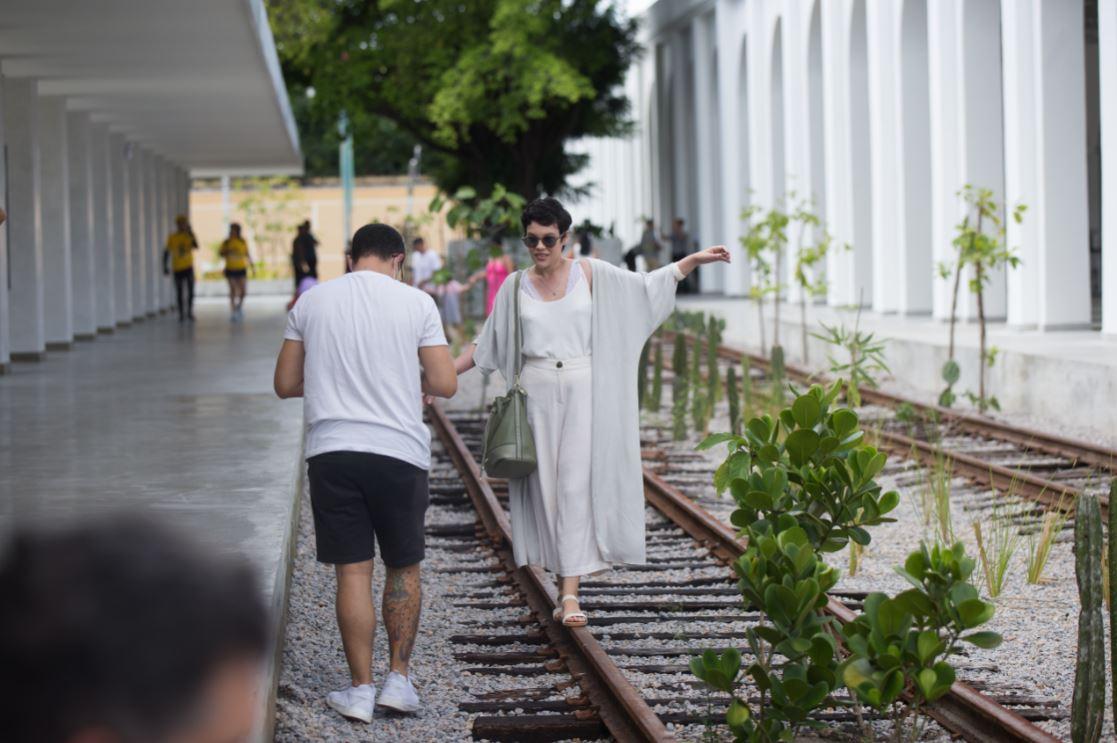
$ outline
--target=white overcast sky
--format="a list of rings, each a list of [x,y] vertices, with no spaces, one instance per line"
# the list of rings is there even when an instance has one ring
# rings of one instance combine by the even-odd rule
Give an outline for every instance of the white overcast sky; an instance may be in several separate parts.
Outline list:
[[[637,15],[647,9],[655,0],[627,0],[626,3],[627,9],[630,15]]]

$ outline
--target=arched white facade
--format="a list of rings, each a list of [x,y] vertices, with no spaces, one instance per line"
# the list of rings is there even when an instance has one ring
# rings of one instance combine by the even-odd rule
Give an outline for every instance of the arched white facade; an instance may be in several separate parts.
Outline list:
[[[1029,206],[1024,223],[1008,225],[1008,240],[1023,261],[1017,269],[993,276],[986,297],[986,315],[1014,326],[1048,329],[1096,326],[1097,289],[1091,294],[1091,205],[1101,226],[1100,317],[1103,332],[1117,333],[1117,226],[1105,224],[1117,205],[1117,173],[1117,0],[1098,0],[1097,51],[1087,55],[1085,3],[1074,0],[660,0],[645,12],[641,32],[648,53],[631,71],[627,87],[639,129],[632,138],[578,143],[593,159],[581,182],[594,184],[593,194],[574,206],[596,222],[613,225],[626,246],[638,242],[641,216],[651,216],[661,228],[678,215],[701,244],[726,243],[739,257],[730,268],[702,276],[702,290],[742,297],[751,280],[739,246],[741,210],[748,204],[773,205],[790,192],[812,200],[837,243],[850,243],[852,250],[832,252],[827,261],[828,305],[847,306],[861,301],[877,312],[947,317],[951,285],[937,275],[936,266],[952,257],[951,239],[964,210],[957,193],[966,183],[991,188],[1000,200]],[[1093,164],[1102,184],[1088,187],[1087,132],[1100,129],[1101,155]],[[1090,77],[1099,81],[1100,94],[1087,105]],[[969,296],[960,299],[960,315],[972,317]]]

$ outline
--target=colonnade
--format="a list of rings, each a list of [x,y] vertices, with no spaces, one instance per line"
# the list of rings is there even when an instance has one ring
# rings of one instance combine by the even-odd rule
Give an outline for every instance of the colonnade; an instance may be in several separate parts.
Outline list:
[[[0,152],[6,152],[6,168],[0,168],[0,204],[6,204],[7,222],[0,229],[0,370],[7,370],[11,361],[39,361],[49,352],[68,349],[75,341],[89,340],[168,310],[174,303],[173,285],[163,274],[162,252],[166,237],[173,229],[175,215],[189,210],[189,175],[186,169],[159,154],[106,116],[81,110],[81,101],[42,93],[36,78],[4,77],[0,80]]]
[[[966,208],[958,193],[966,184],[992,189],[997,201],[1028,206],[1022,223],[1006,219],[1006,242],[1020,259],[1019,267],[992,275],[985,299],[986,315],[1015,327],[1049,329],[1097,327],[1117,334],[1117,227],[1107,230],[1103,216],[1117,213],[1117,0],[660,0],[645,12],[642,31],[646,54],[629,71],[626,86],[638,132],[629,139],[581,141],[575,147],[592,158],[579,184],[594,183],[592,196],[575,205],[578,215],[615,229],[627,246],[639,241],[642,217],[652,217],[662,229],[681,216],[699,243],[727,243],[736,254],[733,267],[704,272],[702,290],[744,296],[751,281],[739,244],[742,208],[810,202],[842,249],[830,251],[826,261],[826,303],[836,307],[860,304],[880,313],[948,317],[951,285],[937,269],[954,258],[953,239]],[[976,313],[968,295],[959,303],[963,318]]]

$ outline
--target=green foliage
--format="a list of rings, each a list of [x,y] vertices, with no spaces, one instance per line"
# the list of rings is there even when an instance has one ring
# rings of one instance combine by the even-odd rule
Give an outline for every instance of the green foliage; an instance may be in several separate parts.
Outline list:
[[[1099,740],[1104,719],[1105,697],[1105,682],[1104,627],[1102,611],[1102,572],[1101,568],[1103,536],[1098,498],[1090,493],[1078,496],[1075,520],[1075,569],[1080,601],[1077,654],[1071,716],[1071,736],[1073,743],[1093,743]]]
[[[864,387],[876,388],[878,383],[875,375],[880,372],[890,373],[884,358],[885,340],[878,340],[873,333],[859,331],[860,310],[859,308],[854,327],[851,331],[843,325],[834,327],[821,323],[824,333],[814,333],[813,336],[830,344],[833,348],[844,350],[848,359],[843,362],[835,359],[833,355],[829,357],[830,371],[839,375],[848,375],[849,380],[847,398],[853,407],[860,407],[861,403],[860,389]]]
[[[452,196],[436,195],[429,204],[428,211],[433,214],[440,213],[449,202],[450,207],[446,214],[446,222],[450,228],[463,230],[468,238],[489,243],[497,242],[504,237],[518,234],[520,227],[520,216],[527,201],[520,195],[509,191],[498,182],[487,197],[481,197],[477,190],[468,186],[457,189]]]
[[[283,71],[293,97],[301,97],[298,123],[336,121],[339,111],[358,112],[372,121],[386,120],[437,157],[423,163],[441,190],[452,193],[465,184],[487,192],[498,182],[527,197],[568,190],[568,178],[586,165],[587,156],[566,152],[565,141],[590,136],[623,136],[632,130],[624,84],[626,72],[640,56],[636,20],[625,18],[615,5],[582,0],[543,0],[531,3],[514,0],[423,0],[268,0]],[[381,141],[369,138],[355,141],[358,150],[379,148]],[[314,88],[313,100],[302,92]]]
[[[963,642],[983,648],[994,648],[1002,642],[1001,636],[993,631],[973,631],[993,618],[995,608],[991,603],[983,601],[970,581],[975,565],[965,554],[961,542],[949,547],[937,544],[930,548],[924,543],[895,570],[911,584],[911,588],[891,598],[882,593],[873,593],[866,598],[862,615],[841,630],[850,655],[840,666],[841,680],[861,701],[879,711],[892,711],[895,726],[901,726],[903,717],[914,712],[913,726],[919,726],[919,710],[928,702],[933,702],[947,693],[956,676],[949,659],[960,652]],[[911,710],[896,710],[896,702],[906,689],[912,694]]]
[[[784,402],[785,398],[786,370],[784,352],[782,346],[776,344],[771,347],[770,363],[771,381],[771,396],[773,404],[777,406],[782,406]]]
[[[706,331],[707,398],[711,411],[714,405],[721,397],[720,373],[718,359],[718,349],[721,344],[725,321],[711,315],[708,320]]]
[[[731,364],[728,369],[726,383],[726,393],[728,400],[728,412],[731,434],[740,436],[742,429],[740,401],[740,395],[738,387],[735,366]]]
[[[709,413],[712,408],[712,401],[709,397],[709,389],[702,384],[702,378],[701,367],[702,355],[700,350],[703,339],[700,331],[694,338],[691,372],[689,376],[691,391],[691,412],[693,425],[696,432],[705,434],[708,421]]]
[[[960,367],[954,359],[949,359],[943,366],[941,372],[941,376],[947,387],[941,392],[938,400],[938,404],[943,407],[951,407],[956,400],[956,395],[953,390],[954,383],[955,385],[960,377]]]
[[[987,593],[992,598],[997,598],[1003,591],[1012,559],[1021,543],[1020,534],[1016,527],[1015,522],[1019,509],[994,507],[989,529],[985,529],[979,521],[974,521],[972,525],[981,560]]]
[[[689,389],[686,342],[686,335],[678,334],[675,338],[672,366],[673,373],[672,402],[673,440],[680,441],[685,439],[687,431],[686,415]]]
[[[864,444],[856,413],[844,408],[830,411],[844,384],[839,381],[828,390],[814,385],[774,418],[767,416],[750,419],[743,435],[723,433],[706,437],[699,449],[727,443],[728,455],[716,471],[713,482],[719,493],[729,489],[737,505],[730,519],[747,538],[748,548],[733,565],[745,605],[763,611],[769,622],[745,631],[754,662],[743,671],[760,691],[760,703],[754,707],[736,692],[741,673],[739,653],[733,649],[719,655],[710,650],[692,661],[691,670],[708,685],[733,695],[726,720],[738,741],[792,740],[797,728],[813,726],[808,714],[828,701],[838,684],[834,621],[822,612],[839,574],[821,558],[821,553],[838,551],[851,540],[866,545],[871,539],[866,527],[893,520],[884,516],[899,503],[896,492],[883,493],[874,478],[884,466],[885,455]]]
[[[823,226],[821,218],[810,209],[813,205],[810,201],[799,201],[790,218],[800,226],[794,255],[793,278],[799,290],[801,356],[804,364],[809,364],[808,338],[806,311],[807,299],[825,295],[827,288],[827,284],[820,268],[832,244],[832,238]]]
[[[269,176],[237,179],[233,182],[232,187],[235,191],[242,194],[237,205],[244,216],[244,236],[254,244],[257,262],[265,265],[279,276],[289,276],[291,271],[289,252],[290,242],[298,224],[306,218],[306,207],[297,181],[287,177]]]
[[[653,412],[658,413],[661,408],[662,402],[663,376],[663,343],[657,340],[655,347],[654,365],[651,392],[647,408]]]
[[[747,356],[743,359],[741,385],[742,416],[748,417],[752,406],[752,391],[751,362]]]
[[[1008,207],[995,201],[993,191],[967,184],[957,194],[966,204],[966,215],[955,229],[956,235],[952,243],[956,250],[950,321],[950,337],[948,362],[954,362],[954,337],[956,322],[956,309],[962,271],[968,266],[972,272],[967,285],[976,298],[979,327],[979,391],[966,394],[982,414],[990,407],[1000,408],[997,401],[987,396],[985,382],[987,366],[991,366],[996,356],[996,349],[986,350],[986,322],[984,308],[984,291],[990,279],[990,273],[998,267],[1015,268],[1020,264],[1020,260],[1005,241],[1006,232],[1001,215]],[[943,375],[949,386],[941,398],[948,405],[954,401],[953,384],[947,377],[948,370],[944,366]],[[1011,218],[1018,224],[1022,222],[1027,207],[1021,204],[1012,209]],[[939,266],[940,275],[949,276],[951,268],[948,264]]]
[[[1057,506],[1048,510],[1044,513],[1040,530],[1029,536],[1027,568],[1027,582],[1033,584],[1038,584],[1044,581],[1043,576],[1055,539],[1064,528],[1069,517],[1069,513],[1064,509],[1064,505],[1061,501]]]

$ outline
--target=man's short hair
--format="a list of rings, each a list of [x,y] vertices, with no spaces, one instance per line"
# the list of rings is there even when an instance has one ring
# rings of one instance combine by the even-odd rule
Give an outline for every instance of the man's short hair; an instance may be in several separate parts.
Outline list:
[[[419,236],[420,237],[415,237],[412,241],[412,245],[413,247],[421,244],[425,244],[425,241],[423,237]]]
[[[354,235],[350,250],[351,259],[355,262],[369,255],[374,255],[383,260],[387,260],[406,251],[403,237],[398,231],[389,225],[378,223],[372,223],[359,228]]]
[[[557,226],[560,234],[567,233],[572,223],[572,217],[559,201],[551,197],[542,197],[529,202],[524,209],[521,216],[521,223],[525,233],[531,222],[545,226]]]
[[[225,662],[262,658],[269,644],[266,613],[254,572],[245,563],[209,557],[174,532],[144,520],[119,516],[116,521],[83,525],[59,531],[29,531],[17,534],[0,560],[0,693],[9,712],[3,722],[5,740],[60,743],[88,727],[108,728],[123,741],[161,741],[192,722],[203,687]]]

